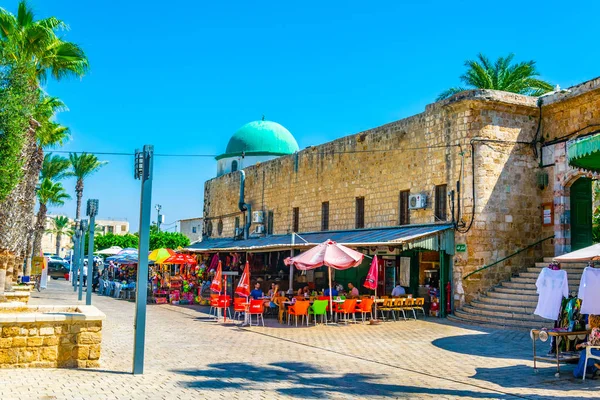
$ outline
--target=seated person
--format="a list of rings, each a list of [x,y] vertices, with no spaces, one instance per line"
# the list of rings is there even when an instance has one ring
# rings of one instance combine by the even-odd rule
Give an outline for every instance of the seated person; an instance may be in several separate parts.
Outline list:
[[[331,293],[329,288],[326,288],[324,291],[324,296],[330,296],[330,293],[332,297],[333,296],[338,296],[338,292],[334,286],[331,290]]]
[[[392,291],[391,295],[394,297],[395,297],[407,294],[406,293],[405,289],[399,284],[401,283],[397,283],[397,284]]]
[[[276,308],[278,307],[276,303],[275,302],[275,298],[280,296],[279,295],[278,293],[279,291],[279,286],[273,283],[272,285],[272,289],[269,291],[272,292],[272,293],[270,297],[269,307],[272,308]]]
[[[302,288],[300,288],[299,290],[298,288],[297,296],[303,296],[304,294],[304,292]]]
[[[276,284],[275,283],[271,283],[271,287],[268,292],[268,296],[271,297],[272,297],[274,293],[277,293],[278,289],[274,289],[276,288]]]
[[[589,337],[588,342],[579,344],[575,347],[578,349],[583,348],[580,354],[579,362],[576,368],[574,369],[573,374],[575,378],[582,378],[583,376],[586,357],[585,358],[586,351],[585,347],[590,346],[600,346],[600,315],[589,315],[589,323],[591,330]],[[593,376],[600,367],[600,363],[598,360],[590,359],[587,363],[587,373]],[[600,350],[592,348],[591,353],[596,356],[600,356]]]
[[[308,286],[305,286],[303,289],[303,294],[305,297],[309,297],[310,295],[310,290]]]
[[[349,295],[353,297],[357,297],[359,296],[359,292],[358,288],[355,287],[352,283],[348,283]]]
[[[250,296],[255,300],[259,299],[263,297],[263,293],[260,289],[260,284],[258,281],[255,285],[254,289],[250,292]]]

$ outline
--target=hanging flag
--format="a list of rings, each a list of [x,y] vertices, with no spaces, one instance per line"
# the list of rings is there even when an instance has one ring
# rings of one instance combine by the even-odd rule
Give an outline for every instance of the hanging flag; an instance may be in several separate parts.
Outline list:
[[[368,274],[366,278],[363,286],[367,288],[372,290],[376,290],[377,286],[378,278],[378,263],[377,256],[374,256]]]
[[[235,292],[237,294],[244,297],[249,297],[250,295],[250,270],[249,263],[250,262],[246,261],[245,268],[242,275]]]
[[[214,292],[222,293],[222,268],[221,261],[218,261],[218,264],[216,272],[214,277],[211,283],[210,289]]]

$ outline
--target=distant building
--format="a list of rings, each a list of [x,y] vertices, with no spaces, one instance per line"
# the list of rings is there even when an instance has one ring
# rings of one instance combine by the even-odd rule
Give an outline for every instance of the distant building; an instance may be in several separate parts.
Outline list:
[[[100,234],[104,234],[111,233],[117,235],[124,235],[129,233],[129,223],[127,220],[107,219],[96,219],[96,224]]]
[[[203,218],[200,217],[196,218],[184,219],[180,220],[180,233],[181,233],[190,239],[190,242],[196,242],[202,239]]]

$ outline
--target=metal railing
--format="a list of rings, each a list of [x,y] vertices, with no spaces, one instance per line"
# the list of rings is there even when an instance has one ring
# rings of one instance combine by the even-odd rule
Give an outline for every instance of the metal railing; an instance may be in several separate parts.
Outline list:
[[[521,249],[520,249],[513,253],[505,257],[490,264],[484,266],[470,273],[463,277],[463,280],[477,273],[496,265],[521,253],[547,240],[552,239],[556,236],[553,235],[548,237],[547,237],[536,242]]]

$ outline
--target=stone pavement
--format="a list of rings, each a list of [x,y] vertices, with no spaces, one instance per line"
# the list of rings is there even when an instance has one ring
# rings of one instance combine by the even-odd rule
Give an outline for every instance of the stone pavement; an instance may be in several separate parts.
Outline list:
[[[571,378],[573,366],[564,366],[562,377],[554,378],[555,368],[545,363],[536,375],[532,370],[531,343],[527,333],[504,330],[489,330],[460,326],[434,319],[385,323],[377,326],[366,325],[293,327],[282,326],[267,318],[267,327],[239,328],[231,324],[223,325],[210,321],[205,313],[206,308],[163,305],[148,305],[148,315],[145,374],[140,376],[131,375],[132,360],[134,303],[94,295],[93,304],[107,314],[103,332],[101,368],[94,370],[52,369],[0,370],[0,399],[327,399],[380,399],[384,398],[445,399],[461,398],[488,399],[600,398],[600,379],[582,381]],[[47,291],[33,293],[32,304],[77,304],[76,296],[65,281],[51,281]]]

